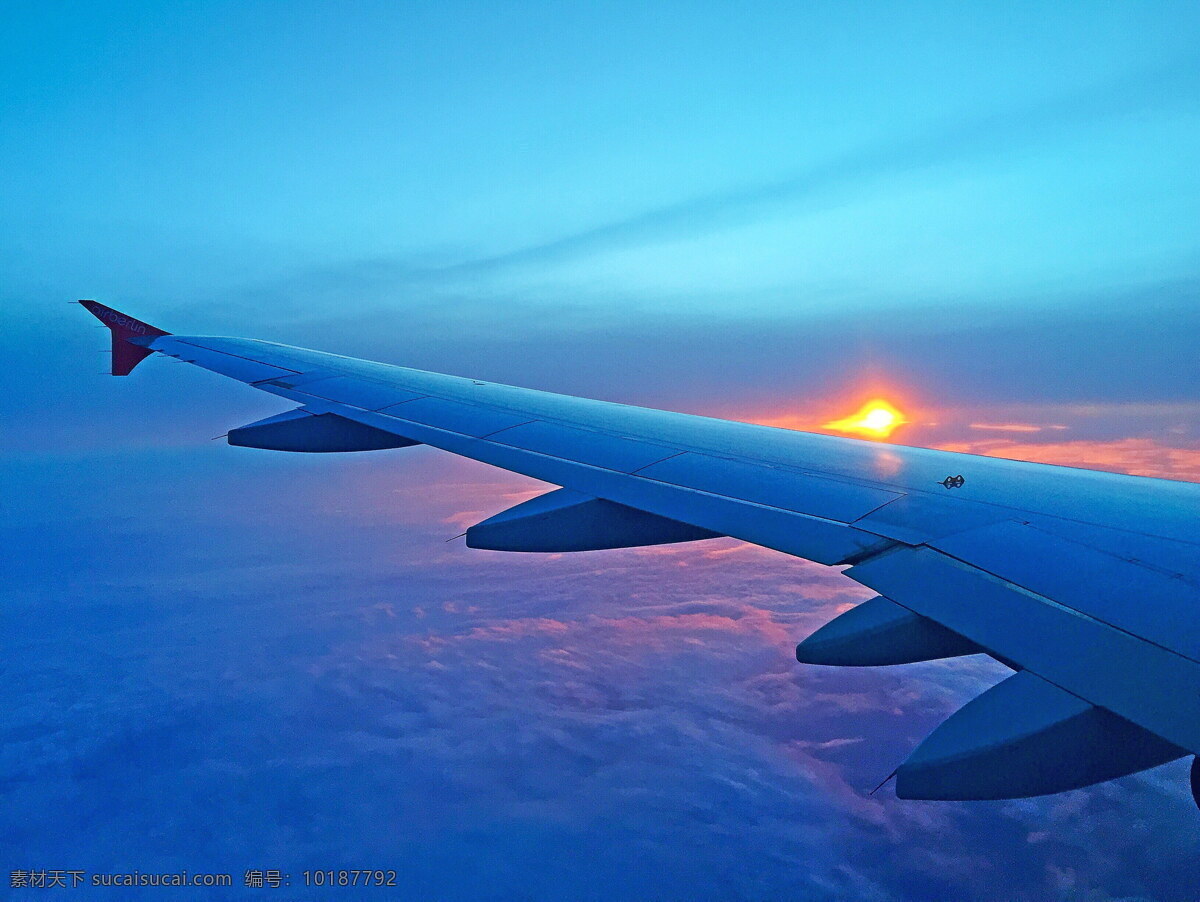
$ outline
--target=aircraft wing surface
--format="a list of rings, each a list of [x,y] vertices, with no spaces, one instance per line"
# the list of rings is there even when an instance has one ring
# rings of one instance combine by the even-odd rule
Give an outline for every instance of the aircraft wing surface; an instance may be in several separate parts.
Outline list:
[[[966,705],[933,732],[897,771],[897,794],[905,798],[952,799],[1014,798],[1062,791],[1125,775],[1200,751],[1200,485],[833,437],[590,400],[383,364],[255,340],[169,334],[90,300],[82,303],[113,331],[113,374],[126,374],[151,352],[171,356],[279,396],[298,406],[288,412],[228,432],[231,445],[305,452],[357,451],[425,444],[562,487],[473,526],[465,536],[470,547],[517,551],[567,551],[627,547],[728,536],[824,564],[847,566],[846,575],[880,594],[828,623],[796,648],[800,662],[849,666],[893,664],[984,652],[1016,672]],[[1200,799],[1200,768],[1193,762],[1193,791]]]

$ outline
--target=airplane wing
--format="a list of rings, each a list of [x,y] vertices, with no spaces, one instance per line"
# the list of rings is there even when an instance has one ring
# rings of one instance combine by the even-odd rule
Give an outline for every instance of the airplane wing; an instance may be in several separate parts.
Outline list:
[[[1002,799],[1054,793],[1126,775],[1200,751],[1200,485],[839,438],[584,399],[367,361],[256,340],[169,334],[93,301],[80,301],[113,332],[113,374],[124,375],[151,353],[165,354],[282,397],[297,406],[285,413],[229,431],[229,444],[298,452],[347,452],[424,444],[562,486],[471,527],[465,537],[470,547],[539,553],[629,547],[729,536],[827,565],[847,566],[846,575],[879,593],[799,643],[797,659],[810,664],[852,666],[894,664],[981,653],[1012,667],[1014,674],[968,703],[936,729],[896,771],[898,796],[919,799]],[[1200,805],[1200,764],[1192,761],[1192,792]]]

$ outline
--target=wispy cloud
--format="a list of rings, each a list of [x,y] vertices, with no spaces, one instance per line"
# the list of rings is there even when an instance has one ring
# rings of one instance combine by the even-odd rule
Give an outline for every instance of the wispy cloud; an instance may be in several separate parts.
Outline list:
[[[967,425],[971,429],[984,431],[1018,433],[1036,433],[1046,430],[1065,430],[1069,427],[1062,424],[1039,425],[1024,423],[991,423],[974,422]]]
[[[936,446],[945,450],[962,451],[996,457],[1102,470],[1200,483],[1200,448],[1180,448],[1149,438],[1127,438],[1110,441],[1090,441],[1084,440],[1035,443],[1023,443],[1013,440],[987,440],[943,443]]]
[[[542,264],[575,256],[713,231],[807,203],[822,204],[851,193],[869,192],[879,180],[917,170],[973,160],[1054,139],[1119,118],[1158,109],[1170,109],[1189,99],[1197,72],[1195,59],[1179,59],[1158,69],[1137,72],[1080,90],[1049,97],[1034,105],[961,114],[958,118],[935,122],[770,181],[706,193],[574,232],[534,245],[436,268],[428,274],[439,277],[484,273],[522,264]]]

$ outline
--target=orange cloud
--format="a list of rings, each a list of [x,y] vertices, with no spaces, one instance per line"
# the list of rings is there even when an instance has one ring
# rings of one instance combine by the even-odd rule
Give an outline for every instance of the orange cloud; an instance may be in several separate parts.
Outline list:
[[[1043,426],[1023,423],[970,423],[969,428],[978,430],[1023,433],[1037,433],[1046,429],[1059,430],[1067,429],[1066,425],[1052,424]]]
[[[1081,440],[1053,443],[1023,443],[1010,440],[947,443],[936,446],[943,450],[960,451],[1002,458],[1102,470],[1113,472],[1178,480],[1200,482],[1200,450],[1167,446],[1148,438],[1128,438],[1111,441],[1091,441]]]

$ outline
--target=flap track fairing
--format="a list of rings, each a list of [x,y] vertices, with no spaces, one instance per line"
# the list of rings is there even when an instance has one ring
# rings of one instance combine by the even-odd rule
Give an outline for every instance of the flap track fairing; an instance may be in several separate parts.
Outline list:
[[[366,451],[406,447],[421,443],[349,419],[332,413],[312,413],[303,407],[230,430],[227,437],[228,444],[235,446],[284,451],[314,453]]]
[[[869,666],[901,664],[974,654],[983,651],[978,646],[928,618],[921,616],[882,596],[877,596],[843,613],[815,632],[797,646],[796,657],[802,663],[842,666]]]
[[[1186,751],[1103,709],[1098,708],[1027,671],[1020,671],[971,701],[938,727],[897,770],[896,795],[908,799],[967,800],[1023,798],[1075,789],[1138,772],[1185,755]]]
[[[563,552],[622,548],[682,542],[719,537],[717,533],[620,504],[564,489],[560,489],[519,504],[468,529],[465,542],[470,548],[525,552]]]

